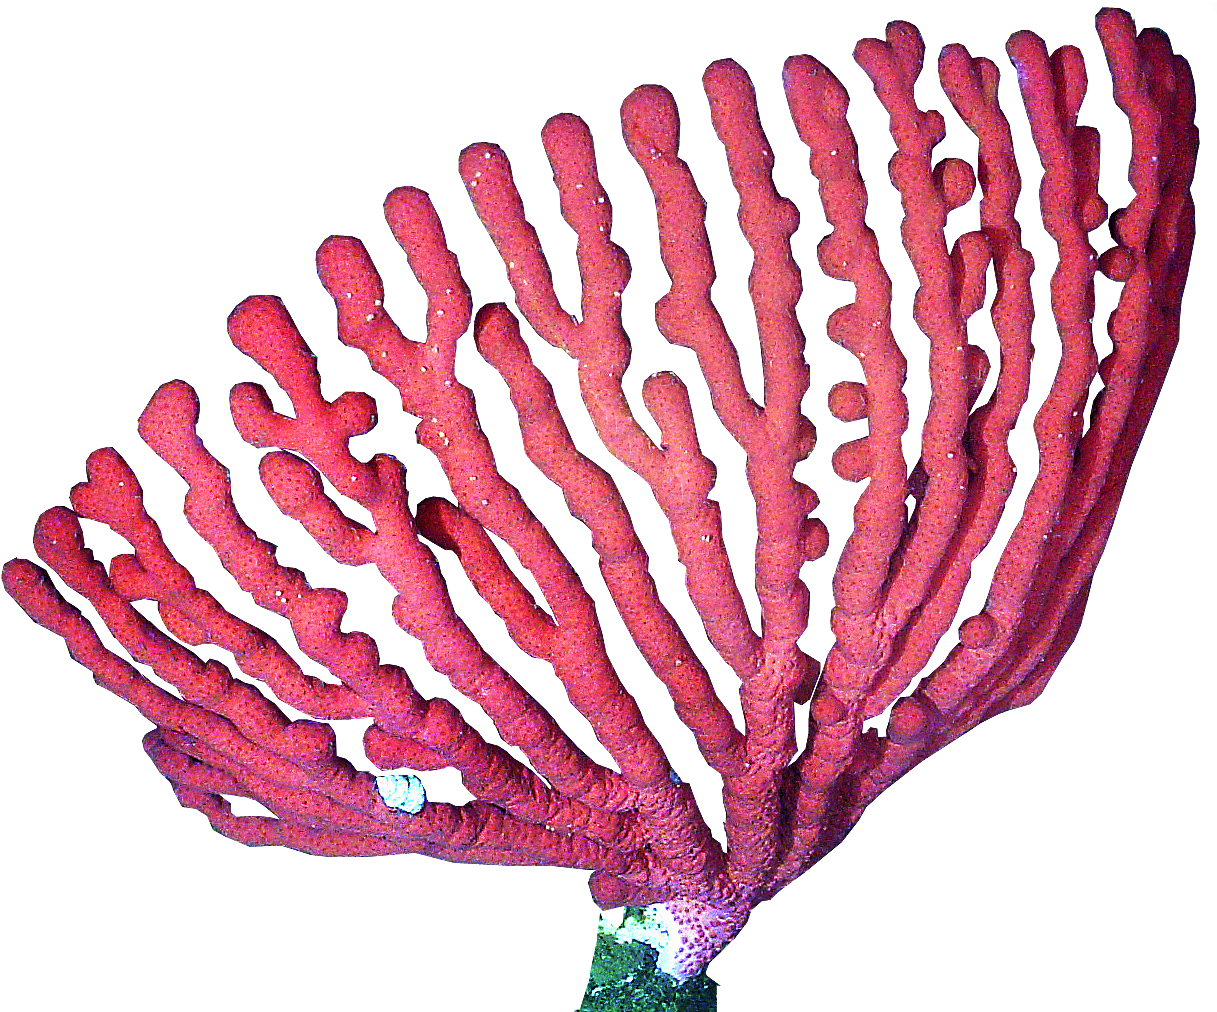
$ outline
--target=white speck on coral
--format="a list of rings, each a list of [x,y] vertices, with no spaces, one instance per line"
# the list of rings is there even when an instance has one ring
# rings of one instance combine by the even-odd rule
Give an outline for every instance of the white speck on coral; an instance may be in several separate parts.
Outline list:
[[[426,800],[425,788],[420,778],[411,774],[391,773],[377,776],[375,780],[379,795],[387,807],[413,815],[421,813]]]
[[[365,317],[365,322],[369,322],[373,321],[375,317],[375,313],[368,313]]]

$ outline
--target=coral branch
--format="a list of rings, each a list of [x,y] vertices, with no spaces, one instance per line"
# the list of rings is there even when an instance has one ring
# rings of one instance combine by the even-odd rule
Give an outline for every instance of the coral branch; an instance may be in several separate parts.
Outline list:
[[[825,278],[850,286],[822,327],[854,374],[827,377],[827,410],[850,431],[826,451],[809,416],[820,282],[798,263],[802,221],[748,72],[732,60],[715,61],[701,78],[748,267],[745,335],[730,332],[727,262],[713,242],[717,193],[668,89],[638,86],[619,109],[628,171],[640,170],[665,287],[640,322],[632,313],[631,262],[613,236],[614,218],[588,125],[566,112],[540,131],[561,216],[573,234],[579,312],[563,307],[545,249],[504,150],[478,142],[461,151],[458,176],[504,268],[513,303],[476,305],[430,195],[412,186],[391,191],[383,215],[423,296],[421,320],[399,326],[385,308],[385,280],[359,238],[331,235],[316,251],[317,274],[334,307],[338,342],[363,354],[375,388],[393,393],[443,477],[431,489],[410,456],[356,450],[382,436],[383,404],[358,388],[328,397],[317,355],[278,297],[249,296],[228,317],[229,340],[280,388],[240,381],[229,393],[229,414],[271,503],[335,563],[362,569],[391,588],[388,637],[405,632],[447,686],[437,699],[350,615],[345,591],[314,585],[238,506],[221,437],[184,379],[162,384],[139,416],[138,435],[186,485],[182,516],[249,601],[207,585],[128,459],[112,446],[93,451],[68,501],[38,518],[32,548],[50,572],[23,558],[4,565],[5,591],[107,689],[152,722],[142,746],[179,801],[233,841],[331,856],[427,855],[451,862],[580,868],[605,915],[583,1010],[712,1007],[716,987],[704,971],[754,911],[838,845],[874,799],[915,766],[986,719],[1036,699],[1077,637],[1131,468],[1176,347],[1195,228],[1196,98],[1191,72],[1165,35],[1109,8],[1095,20],[1121,128],[1129,135],[1128,204],[1108,212],[1100,128],[1078,121],[1098,108],[1081,51],[1020,30],[1006,45],[1022,112],[1003,107],[998,65],[953,43],[938,53],[936,78],[974,157],[938,157],[949,120],[925,104],[923,36],[903,20],[853,50],[887,125],[878,137],[855,136],[844,84],[813,56],[790,57],[781,84],[826,225],[814,257]],[[650,489],[682,570],[669,585],[628,505],[628,481],[561,410],[535,336],[572,358],[584,409],[603,450]],[[819,452],[852,494],[852,526],[837,530],[827,654],[810,654],[811,581],[831,542],[818,494],[795,475]],[[547,478],[588,534],[599,574],[581,571],[523,486],[529,473]],[[527,461],[507,467],[498,416],[475,393],[475,350],[505,384]],[[751,495],[757,525],[749,575],[721,504],[735,486]],[[899,235],[878,235],[884,199],[867,187],[863,143],[886,159]],[[1036,245],[1022,186],[1038,174],[1038,212],[1049,246]],[[90,523],[128,545],[100,560],[84,540]],[[662,367],[635,387],[629,368],[637,348]],[[897,305],[894,256],[915,284],[910,308]],[[495,616],[502,650],[471,627],[473,614]],[[1036,325],[1032,247],[1049,292]],[[1033,384],[1033,328],[1052,369]],[[1023,115],[1039,168],[1017,161]],[[362,722],[362,755],[337,731],[341,721]],[[762,382],[744,382],[753,325]],[[720,834],[697,802],[714,794],[723,812]],[[1093,331],[1097,306],[1109,306],[1106,347]],[[545,683],[508,668],[522,652]],[[825,460],[819,491],[841,496]],[[737,445],[720,455],[711,440],[721,430]]]

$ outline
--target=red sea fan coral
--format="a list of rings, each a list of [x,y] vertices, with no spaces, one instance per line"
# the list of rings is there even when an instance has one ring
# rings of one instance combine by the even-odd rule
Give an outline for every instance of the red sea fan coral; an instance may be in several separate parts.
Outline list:
[[[1059,397],[1062,418],[1078,417],[1076,424],[1096,433],[1088,443],[1078,439],[1081,428],[1039,432],[1039,444],[1010,438],[1011,460],[1031,460],[1031,474],[1006,490],[1019,508],[1028,493],[1040,496],[1050,515],[1043,521],[1043,533],[1033,529],[1034,518],[1018,529],[1012,523],[1000,528],[996,548],[985,555],[987,538],[976,538],[976,528],[985,528],[986,495],[998,495],[1000,462],[994,463],[994,448],[1005,443],[1005,434],[983,435],[982,426],[965,427],[964,420],[981,405],[1001,403],[1000,381],[1013,380],[1018,386],[1020,370],[1005,365],[1017,359],[1020,336],[1008,338],[998,331],[969,333],[969,341],[954,343],[970,296],[965,278],[982,272],[984,252],[966,235],[965,227],[947,226],[947,243],[962,235],[952,260],[943,244],[942,226],[937,224],[949,204],[960,203],[960,214],[976,214],[976,201],[968,202],[970,184],[957,161],[935,176],[929,174],[924,135],[934,133],[927,118],[920,133],[904,128],[916,118],[899,83],[913,48],[913,33],[903,28],[893,28],[887,45],[875,43],[858,50],[859,63],[875,78],[880,97],[893,117],[896,157],[892,161],[892,178],[902,187],[899,197],[883,194],[891,142],[886,141],[887,124],[879,120],[880,134],[866,133],[855,124],[860,148],[877,135],[887,146],[881,157],[861,164],[870,191],[871,215],[866,224],[879,231],[886,200],[897,229],[881,238],[871,262],[889,265],[893,290],[893,337],[871,347],[871,337],[838,310],[825,326],[836,347],[824,341],[819,321],[852,299],[851,285],[828,283],[814,269],[815,243],[829,236],[819,249],[819,265],[838,282],[852,282],[858,289],[854,313],[872,310],[885,297],[866,288],[875,279],[867,267],[858,275],[848,264],[864,262],[871,253],[856,225],[849,223],[850,203],[837,195],[852,183],[835,175],[843,144],[824,123],[835,96],[817,90],[823,71],[804,61],[787,63],[786,81],[797,121],[801,101],[812,101],[813,109],[803,109],[802,140],[811,144],[813,173],[818,176],[824,212],[801,201],[802,231],[815,221],[811,236],[796,235],[796,262],[802,264],[803,302],[798,303],[802,330],[807,333],[808,359],[815,380],[802,380],[798,339],[779,332],[793,318],[789,315],[798,294],[780,248],[794,221],[776,199],[764,192],[768,156],[750,164],[741,156],[730,167],[739,190],[743,230],[753,252],[744,247],[718,261],[719,277],[723,277],[723,264],[745,263],[745,273],[754,256],[757,269],[751,282],[762,318],[750,326],[761,333],[764,365],[758,365],[755,350],[740,351],[745,360],[737,376],[729,358],[729,344],[714,343],[709,278],[701,262],[700,240],[695,234],[699,208],[671,151],[675,135],[664,133],[664,98],[655,90],[637,92],[624,113],[635,162],[649,172],[649,186],[661,193],[660,246],[665,257],[662,267],[653,253],[634,254],[643,242],[625,240],[628,200],[639,196],[638,178],[619,196],[614,181],[605,180],[604,190],[613,198],[612,240],[629,251],[634,267],[628,287],[624,287],[624,272],[608,244],[597,246],[604,208],[591,205],[581,226],[576,205],[586,170],[579,126],[570,119],[556,120],[545,135],[552,158],[567,176],[558,180],[563,201],[572,202],[562,210],[576,230],[583,227],[578,253],[584,258],[583,292],[601,290],[599,301],[585,297],[580,309],[578,278],[569,265],[574,258],[561,224],[546,219],[542,208],[533,207],[553,200],[530,174],[521,178],[528,214],[535,219],[549,249],[558,299],[551,305],[533,298],[540,265],[528,259],[533,255],[526,225],[514,215],[499,167],[500,153],[487,147],[472,147],[462,157],[460,176],[503,255],[508,276],[517,282],[513,294],[490,293],[490,298],[511,298],[543,338],[581,359],[577,377],[564,359],[539,343],[534,351],[545,373],[553,377],[557,404],[565,417],[578,402],[569,392],[580,381],[599,438],[629,469],[642,475],[659,506],[627,499],[642,541],[650,553],[650,568],[660,601],[685,596],[682,605],[672,606],[672,622],[702,648],[685,657],[641,604],[650,591],[638,590],[639,597],[617,597],[617,611],[624,613],[624,623],[613,619],[604,632],[577,625],[582,646],[604,639],[606,664],[616,665],[616,677],[638,699],[649,731],[619,711],[618,689],[604,690],[612,670],[587,668],[595,650],[572,654],[568,639],[561,659],[536,641],[554,624],[542,620],[542,628],[516,622],[513,639],[523,653],[538,653],[552,664],[565,688],[559,688],[551,673],[526,669],[527,689],[559,726],[591,752],[590,765],[546,765],[541,742],[553,740],[553,724],[535,723],[529,730],[511,723],[520,698],[501,688],[484,694],[480,701],[495,719],[493,725],[462,709],[467,724],[455,723],[455,710],[423,701],[442,694],[443,681],[434,675],[416,675],[425,658],[468,696],[479,697],[476,680],[458,683],[469,676],[469,661],[433,646],[400,645],[401,637],[391,627],[379,635],[381,659],[409,670],[420,684],[418,701],[400,703],[400,712],[388,713],[383,700],[366,712],[336,710],[338,720],[372,719],[376,732],[364,737],[364,749],[383,769],[427,770],[427,760],[437,769],[438,804],[459,820],[476,808],[473,854],[460,855],[429,838],[425,847],[399,846],[456,860],[546,862],[547,854],[558,864],[599,869],[595,879],[596,898],[605,906],[689,897],[742,922],[752,904],[770,894],[816,859],[851,825],[871,792],[975,722],[1010,704],[1029,702],[1042,685],[1027,668],[997,691],[993,666],[975,670],[964,662],[1008,636],[999,653],[1011,658],[1012,671],[1024,660],[1048,673],[1070,635],[1057,635],[1074,617],[1065,606],[1076,588],[1069,580],[1095,561],[1106,531],[1100,528],[1111,505],[1104,496],[1118,496],[1118,481],[1113,484],[1105,476],[1104,453],[1119,463],[1120,455],[1131,456],[1135,439],[1120,443],[1120,428],[1111,429],[1104,420],[1116,418],[1120,390],[1126,390],[1134,407],[1145,375],[1142,356],[1122,352],[1122,343],[1138,340],[1120,333],[1109,344],[1100,343],[1092,362],[1071,342],[1070,327],[1084,327],[1089,252],[1076,245],[1105,218],[1095,202],[1079,198],[1073,216],[1054,224],[1053,209],[1060,206],[1062,193],[1086,196],[1088,159],[1093,150],[1086,140],[1065,140],[1065,150],[1073,155],[1071,172],[1044,178],[1050,192],[1046,225],[1019,217],[1026,232],[1043,229],[1060,245],[1059,288],[1078,287],[1076,304],[1067,303],[1068,293],[1055,303],[1035,302],[1037,329],[1033,337],[1039,359],[1048,358],[1047,381],[1028,369],[1023,380],[1031,389],[1033,405],[1052,399],[1065,385],[1074,387]],[[332,777],[345,774],[340,766],[326,766],[324,747],[307,755],[292,751],[256,715],[265,711],[254,695],[227,714],[252,748],[225,737],[225,742],[200,740],[202,729],[187,731],[170,720],[166,732],[150,743],[151,753],[162,759],[161,770],[185,786],[184,802],[203,807],[219,827],[245,842],[296,844],[320,853],[347,853],[340,845],[316,845],[316,827],[372,842],[354,853],[392,853],[394,846],[382,840],[414,840],[417,833],[375,832],[365,825],[370,813],[359,809],[365,797],[375,806],[370,774],[337,788]],[[409,499],[423,533],[441,548],[460,546],[469,584],[450,559],[438,563],[454,595],[465,594],[454,610],[472,624],[482,597],[510,629],[529,593],[546,604],[561,627],[562,617],[554,611],[565,575],[546,572],[546,547],[513,542],[512,538],[528,538],[528,519],[496,529],[492,495],[470,496],[453,477],[456,470],[487,482],[489,476],[460,456],[447,470],[447,482],[461,509],[424,503],[421,490],[431,478],[445,479],[408,460]],[[520,379],[515,411],[473,380],[479,368],[494,383],[493,373],[470,358],[453,358],[458,352],[446,344],[435,353],[449,363],[442,366],[477,393],[479,414],[493,444],[499,425],[532,411],[534,429],[544,433],[530,472],[526,460],[510,445],[502,451],[524,477],[515,479],[522,489],[529,479],[538,482],[539,470],[566,490],[568,504],[590,527],[600,563],[594,554],[572,560],[572,570],[606,593],[618,589],[611,574],[627,572],[630,548],[607,510],[605,496],[579,504],[578,495],[596,476],[563,477],[562,468],[583,466],[569,455],[547,467],[539,460],[554,447],[547,416],[536,414],[540,388],[534,376]],[[404,353],[387,344],[380,331],[364,333],[368,325],[379,326],[377,297],[365,264],[352,243],[327,241],[319,267],[340,308],[340,334],[351,345],[370,356],[397,362],[399,369],[383,371],[386,380],[405,394],[408,413],[421,418],[420,439],[443,459],[445,449],[463,439],[478,443],[476,428],[459,435],[440,425],[441,414],[415,377],[405,377],[400,367]],[[689,354],[675,353],[671,361],[650,357],[658,338],[644,313],[627,331],[634,336],[636,358],[647,358],[646,369],[633,379],[640,381],[653,369],[660,378],[652,378],[642,398],[629,387],[623,396],[614,392],[620,369],[612,355],[621,355],[605,338],[612,335],[612,321],[582,328],[592,339],[580,338],[558,306],[594,323],[597,314],[609,314],[618,288],[647,306],[663,295],[663,266],[675,277],[660,316],[660,330],[675,343],[688,343],[701,362],[709,382],[692,392],[696,417],[711,413],[697,430],[700,449],[718,465],[718,485],[708,497],[712,475],[700,461],[699,443],[689,441],[679,389],[666,375],[699,376]],[[316,578],[317,567],[332,573],[310,544],[295,534],[279,532],[286,522],[270,508],[259,518],[258,484],[239,484],[239,460],[252,458],[241,444],[222,450],[213,445],[213,427],[220,426],[203,416],[202,440],[234,472],[235,498],[245,522],[280,546],[280,562],[307,573],[311,585],[348,587],[346,574]],[[461,306],[443,302],[458,287],[444,271],[451,270],[419,216],[427,214],[415,192],[401,193],[390,212],[398,214],[398,232],[425,287],[430,286],[426,310],[432,317],[441,309],[453,330],[436,341],[453,341],[465,329]],[[1138,274],[1139,256],[1148,264],[1155,246],[1150,234],[1138,235],[1139,226],[1154,220],[1153,208],[1167,208],[1176,221],[1187,217],[1179,197],[1163,198],[1161,180],[1132,179],[1133,212],[1126,219],[1128,231],[1099,267],[1134,287]],[[986,592],[965,598],[972,558],[985,581],[1000,566],[999,551],[1013,535],[1030,545],[1048,539],[1048,556],[1037,556],[1025,576],[999,580],[996,590],[1007,592],[1016,612],[1006,627],[1002,615],[986,607]],[[286,413],[287,400],[278,399],[263,408],[245,394],[247,410],[263,412],[245,433],[255,443],[292,446],[325,472],[327,462],[334,467],[356,466],[344,456],[332,425],[308,414],[302,401],[291,406],[314,432],[329,432],[329,437],[277,444],[268,430],[267,407]],[[738,155],[760,150],[750,137],[731,140],[731,132],[742,122],[739,102],[747,101],[747,87],[729,64],[717,64],[707,81],[719,109],[734,109],[723,117],[720,132]],[[268,490],[288,513],[298,512],[304,500],[317,503],[303,467],[284,456],[269,457]],[[981,177],[980,234],[986,234],[991,255],[1000,236],[1012,240],[999,206],[984,207],[983,198],[1000,205],[1000,156],[988,160]],[[249,303],[237,319],[236,338],[251,353],[265,352],[268,327],[283,330],[273,302]],[[368,542],[368,535],[336,536],[336,525],[342,524],[323,511],[312,517],[312,534],[344,562],[371,562],[371,556],[358,555],[354,541]],[[421,308],[410,308],[410,277],[398,268],[396,279],[378,250],[375,258],[394,283],[387,284],[386,307],[408,336],[411,319],[421,319]],[[438,585],[415,591],[398,607],[398,623],[419,637],[420,629],[431,629],[428,609],[439,599]],[[395,424],[405,434],[391,450],[404,456],[413,436],[410,418],[394,413],[392,387],[377,381],[378,433]],[[347,382],[343,370],[355,356],[333,343],[330,355],[335,365],[323,354],[324,395],[331,400],[346,389],[366,389],[364,381]],[[497,567],[478,530],[485,527],[500,538],[533,574],[516,583]],[[247,794],[275,813],[280,822],[306,827],[294,837],[238,805],[231,821],[213,799]],[[482,345],[490,358],[511,348],[506,316],[496,311],[479,317]],[[267,789],[250,781],[226,781],[220,788],[218,770],[228,770],[204,750],[224,744],[230,765],[239,753],[250,760],[236,759],[239,780],[242,769],[269,777],[279,788]],[[725,851],[684,803],[695,792],[713,830],[720,831],[723,815],[713,816],[714,779],[725,781]],[[1052,149],[1054,123],[1071,124],[1070,111],[1032,106],[1033,122],[1043,120],[1038,140],[1052,165],[1062,157]],[[1023,35],[1012,46],[1029,89],[1043,99],[1047,85],[1036,79],[1039,68],[1033,39]],[[479,291],[479,280],[493,265],[472,266],[465,261],[467,236],[458,229],[447,240],[461,259],[461,270],[471,283],[473,306],[488,300]],[[345,505],[354,523],[381,531],[377,500],[348,496]],[[1065,592],[1044,642],[1028,653],[1026,645],[1040,628],[1019,610],[1029,600],[1038,614],[1052,614],[1058,592]],[[728,699],[720,704],[676,662],[698,658],[712,647],[706,682]],[[359,401],[346,401],[349,409],[341,413],[348,432],[358,435],[353,444],[355,464],[386,447],[379,444],[365,452],[359,433]],[[1019,120],[1023,202],[1016,209],[1035,208],[1026,201],[1039,179],[1022,158],[1032,150],[1025,123]],[[168,427],[166,416],[153,414],[143,433],[168,458],[191,441],[180,432],[174,446],[156,445]],[[337,671],[315,692],[339,696],[343,686],[365,700],[374,685],[353,686],[351,674]],[[147,495],[164,504],[182,494],[175,478],[158,480],[168,486],[153,491],[153,479],[132,460]],[[827,623],[825,586],[852,522],[854,537],[848,540],[844,566],[836,568],[836,613]],[[559,525],[562,506],[552,488],[539,506],[528,501],[550,530]],[[812,383],[812,393],[802,403],[819,428],[818,441],[806,466],[801,457],[812,447],[811,432],[797,416],[803,383]],[[728,232],[712,192],[707,196],[708,235],[718,258],[718,236]],[[1047,259],[1032,246],[1038,269],[1031,285],[1043,287],[1056,264],[1055,244],[1049,244]],[[701,186],[700,167],[688,151],[692,105],[680,100],[684,125],[680,157],[687,159]],[[740,494],[742,483],[723,484],[725,473],[744,474],[739,446],[752,445],[747,477],[752,479],[751,494]],[[200,586],[212,587],[203,574],[224,583],[227,578],[213,561],[188,562]],[[529,663],[516,648],[497,641],[492,617],[483,644],[496,657],[501,649],[522,663]],[[602,465],[623,489],[637,491],[636,477],[608,459]],[[521,829],[498,843],[487,844],[488,825],[501,826],[504,818]],[[915,276],[897,265],[902,206],[908,222],[902,236]],[[510,760],[509,787],[494,784],[487,764]],[[965,67],[953,79],[957,93],[948,83],[947,98],[966,106]],[[234,574],[237,585],[244,579],[257,592],[276,596],[274,581]],[[57,512],[44,527],[44,546],[72,520]],[[1162,174],[1188,173],[1179,167],[1179,150],[1187,163],[1188,131],[1176,140],[1176,159]],[[1117,391],[1101,395],[1089,371],[1102,358],[1109,362],[1102,385]],[[685,749],[695,745],[711,771],[689,772]],[[299,658],[306,679],[310,660],[325,652],[305,638]],[[301,382],[302,373],[282,364],[286,353],[280,353],[280,387]],[[761,107],[765,134],[776,134],[780,108]],[[179,419],[187,400],[183,387],[171,387],[160,402],[177,404]],[[754,597],[751,542],[761,533],[760,571]],[[1065,334],[1065,354],[1051,344],[1057,340],[1048,319],[1054,309]],[[853,118],[855,107],[873,98],[856,81],[849,83]],[[313,742],[311,725],[287,725],[295,729],[293,741],[299,748]],[[808,288],[823,285],[830,294],[816,300],[827,310],[807,309]],[[487,739],[487,753],[459,753],[458,742]],[[1111,282],[1099,281],[1096,298],[1114,304],[1117,290]],[[1069,562],[1072,548],[1092,538],[1094,546],[1079,564]],[[1078,463],[1043,440],[1058,437],[1078,452]],[[856,493],[840,480],[868,479],[860,505],[854,505]],[[802,576],[819,596],[804,604],[796,585]],[[29,585],[31,571],[10,569],[10,586]],[[393,596],[383,589],[365,591],[387,611]],[[1005,270],[1017,275],[1016,247],[1005,246]],[[598,126],[596,156],[616,140]],[[185,625],[169,615],[168,631],[188,641]],[[706,504],[720,504],[723,527],[714,528]],[[724,311],[725,328],[735,335],[743,318]],[[1006,555],[1006,570],[1017,569],[1028,550]],[[411,815],[372,813],[372,821],[411,820]],[[1155,275],[1159,288],[1171,286],[1170,270],[1179,275],[1167,258],[1167,274]],[[307,693],[289,700],[300,714],[308,715]],[[287,776],[285,762],[309,774],[297,783]],[[1049,474],[1051,462],[1060,469],[1058,479],[1035,483],[1038,474]],[[1012,122],[1023,115],[1003,94],[1003,105]],[[465,780],[443,781],[442,766],[460,771]],[[1090,63],[1091,92],[1098,92],[1102,74]],[[1098,231],[1092,242],[1099,253],[1112,239]],[[687,783],[676,785],[667,775],[668,760]],[[811,608],[812,628],[804,635],[799,616]],[[493,752],[496,726],[508,747],[501,753]],[[308,791],[339,807],[320,811]],[[960,618],[975,614],[968,622],[956,622],[954,598],[968,602],[961,606]],[[913,681],[923,670],[960,671]],[[600,743],[583,744],[585,720]],[[885,389],[908,405],[876,397],[875,390]],[[268,634],[284,639],[285,624],[268,625]],[[152,361],[134,361],[130,371],[153,370]],[[359,474],[368,480],[392,481],[385,472]],[[213,590],[224,604],[241,591]],[[229,376],[251,376],[245,366],[229,371],[214,367]],[[836,423],[819,407],[827,393]],[[306,339],[315,345],[316,327],[302,325]],[[1110,34],[1119,29],[1117,15],[1106,15]],[[230,607],[245,608],[250,621],[258,611],[234,600]],[[1138,159],[1137,129],[1127,158]],[[911,378],[902,391],[903,367],[907,359]],[[463,790],[482,800],[461,805]],[[147,310],[129,326],[149,325]],[[521,422],[521,435],[528,451],[529,425]],[[528,551],[539,552],[540,563],[528,566]],[[758,776],[752,764],[769,764],[773,768]],[[231,532],[218,534],[222,556]],[[1069,58],[1065,57],[1057,71],[1069,77]],[[864,380],[869,389],[867,397],[851,382]],[[814,187],[803,184],[803,196],[817,198]],[[1120,372],[1125,359],[1136,362],[1132,372]],[[526,284],[511,272],[534,272]],[[260,748],[274,755],[273,761],[253,755]],[[560,797],[577,805],[556,811]],[[507,708],[495,714],[495,692]],[[929,343],[909,323],[915,316]],[[1144,193],[1159,187],[1159,196],[1143,201]],[[644,264],[659,280],[644,281]],[[197,763],[214,779],[207,787]],[[808,659],[829,657],[826,669]],[[941,99],[921,104],[942,108],[948,104]],[[644,237],[649,226],[654,247],[654,224],[637,229]],[[337,471],[324,476],[338,489]],[[481,177],[477,159],[491,163]],[[1146,115],[1133,102],[1132,119]],[[424,361],[414,362],[410,369],[431,369]],[[328,777],[319,795],[315,777]],[[301,398],[313,397],[306,387],[295,390]],[[214,484],[203,498],[217,501]],[[596,688],[580,701],[581,686]],[[948,53],[948,62],[962,60],[958,51]],[[346,629],[365,629],[368,625],[348,622]],[[901,416],[907,411],[913,422],[905,428]],[[306,612],[302,624],[312,623],[315,612]],[[1137,212],[1139,200],[1148,206],[1149,214]],[[657,538],[667,538],[668,546],[653,547]],[[636,416],[633,431],[621,421]],[[775,145],[776,151],[792,151],[791,144]],[[588,533],[576,533],[587,550]],[[1172,252],[1186,245],[1173,237]],[[166,512],[147,509],[162,522]],[[87,503],[73,500],[73,506],[84,512]],[[531,767],[535,780],[520,781]],[[206,505],[195,510],[208,522]],[[832,471],[818,464],[832,457]],[[1077,359],[1077,372],[1071,372],[1070,355]],[[657,676],[657,682],[644,677],[647,668]],[[415,356],[425,355],[424,345],[416,345]],[[869,431],[869,442],[858,442],[859,435]],[[1093,479],[1087,460],[1097,461]],[[809,525],[802,518],[813,512],[815,521]],[[764,404],[765,416],[758,416],[756,404]],[[868,422],[860,421],[866,400]],[[605,612],[607,597],[601,597],[600,614]],[[728,202],[729,217],[734,218],[734,202]],[[722,282],[712,290],[717,303]],[[622,642],[627,632],[636,648]],[[790,153],[782,180],[790,174]],[[1022,399],[1011,393],[1016,411]],[[506,151],[517,168],[515,150]],[[500,372],[511,372],[512,366],[498,365]],[[1010,589],[1023,578],[1028,586]],[[932,76],[932,50],[926,73]],[[829,557],[812,561],[829,548]],[[937,468],[927,461],[943,457]],[[196,349],[213,347],[197,340]],[[203,692],[197,685],[182,692]],[[626,180],[626,168],[614,169]],[[1179,225],[1161,226],[1179,233]],[[963,368],[952,355],[963,355]],[[673,696],[665,711],[663,697]],[[304,321],[316,316],[305,309]],[[678,537],[673,548],[669,529]],[[240,716],[251,725],[242,730]],[[685,584],[683,569],[693,577]],[[1000,502],[988,502],[999,513]],[[1054,375],[1067,377],[1054,385]]]

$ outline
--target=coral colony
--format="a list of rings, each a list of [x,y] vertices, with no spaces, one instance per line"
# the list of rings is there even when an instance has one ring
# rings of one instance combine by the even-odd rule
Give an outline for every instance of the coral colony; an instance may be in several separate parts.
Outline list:
[[[801,275],[790,250],[800,213],[773,187],[772,160],[748,75],[729,59],[705,71],[705,94],[739,200],[738,222],[754,256],[749,285],[763,359],[763,398],[753,399],[710,291],[715,277],[702,196],[679,152],[677,108],[669,91],[645,85],[626,97],[621,114],[624,141],[654,194],[660,251],[671,285],[654,310],[661,336],[695,353],[716,414],[746,455],[745,477],[756,504],[755,588],[762,621],[754,629],[726,553],[713,464],[703,453],[687,388],[673,372],[648,377],[641,398],[661,437],[650,438],[628,401],[623,380],[632,350],[621,321],[631,262],[612,238],[612,212],[585,123],[569,113],[551,118],[541,134],[565,220],[577,237],[580,315],[564,311],[502,150],[476,143],[459,160],[469,196],[504,263],[516,305],[474,305],[427,194],[405,187],[387,196],[385,216],[427,298],[426,320],[404,334],[384,310],[382,281],[358,239],[332,236],[318,250],[318,273],[337,310],[338,337],[395,386],[453,492],[409,507],[403,465],[385,453],[358,460],[348,443],[377,424],[374,399],[360,391],[324,399],[314,357],[277,298],[249,297],[230,316],[230,339],[291,397],[292,414],[278,414],[263,386],[242,382],[231,391],[231,416],[244,440],[264,449],[259,477],[276,504],[340,563],[375,566],[396,592],[392,617],[424,646],[429,663],[491,718],[510,750],[486,741],[448,700],[422,698],[405,669],[382,662],[370,636],[341,629],[347,597],[286,566],[236,512],[226,469],[196,435],[199,400],[180,379],[159,388],[139,419],[140,436],[186,482],[185,517],[247,594],[290,624],[298,648],[333,677],[312,676],[269,634],[228,612],[172,555],[129,467],[114,448],[95,451],[69,502],[40,516],[33,547],[66,587],[88,602],[131,660],[113,654],[43,569],[20,558],[4,567],[4,587],[33,620],[65,639],[72,657],[154,723],[143,746],[182,804],[203,813],[219,833],[250,846],[280,845],[319,855],[423,854],[449,861],[584,868],[603,918],[584,1008],[713,1008],[716,988],[704,969],[764,902],[834,849],[877,795],[919,762],[982,721],[1037,697],[1077,633],[1096,566],[1175,346],[1193,233],[1194,95],[1188,67],[1160,30],[1137,31],[1126,12],[1104,9],[1096,24],[1131,140],[1131,203],[1111,213],[1097,191],[1100,135],[1076,121],[1087,81],[1080,52],[1020,31],[1007,44],[1039,161],[1041,222],[1057,249],[1048,307],[1059,335],[1059,366],[1042,403],[1029,404],[1033,263],[1014,213],[1023,183],[994,63],[947,45],[936,73],[949,104],[976,139],[976,163],[931,157],[945,120],[913,97],[925,47],[915,27],[898,21],[854,51],[890,121],[890,176],[904,210],[900,237],[919,284],[913,308],[931,391],[916,460],[905,461],[907,359],[893,336],[891,281],[872,230],[843,86],[809,55],[786,62],[784,87],[830,229],[817,246],[821,271],[853,286],[853,300],[827,315],[827,336],[855,356],[862,378],[835,384],[827,408],[839,420],[866,423],[866,433],[831,450],[834,472],[861,488],[833,579],[832,646],[821,663],[798,645],[810,615],[801,569],[829,547],[815,492],[794,478],[795,466],[820,448],[803,406],[810,379]],[[508,384],[528,455],[590,532],[604,582],[627,630],[722,784],[725,847],[719,844],[609,661],[593,597],[517,489],[501,475],[453,356],[469,329],[478,350]],[[713,688],[706,664],[659,598],[642,545],[614,479],[579,450],[521,333],[519,320],[577,361],[581,398],[604,447],[645,481],[663,511],[708,643],[738,678],[742,728]],[[548,664],[614,763],[597,764],[491,655],[453,608],[437,560],[450,552],[522,650]],[[1038,440],[1038,467],[979,613],[957,616],[973,562],[993,536],[1015,481],[1009,439],[1021,415]],[[332,721],[371,718],[362,745],[378,776],[337,756]],[[81,517],[107,525],[133,548],[103,566],[83,544]],[[454,768],[475,800],[460,805],[426,800],[422,772]],[[1120,287],[1102,361],[1093,336],[1096,272]],[[979,179],[979,221],[948,247],[947,217],[972,199]],[[997,361],[968,338],[968,320],[989,304]],[[190,650],[205,643],[229,652],[242,677]],[[227,796],[256,799],[272,816],[235,816]],[[946,635],[958,641],[938,667],[925,668]],[[511,567],[501,544],[534,579],[540,600]],[[348,499],[372,517],[368,526],[342,512]],[[809,714],[807,746],[797,749],[796,721]],[[153,601],[163,629],[133,606]],[[310,718],[288,719],[277,700]]]

